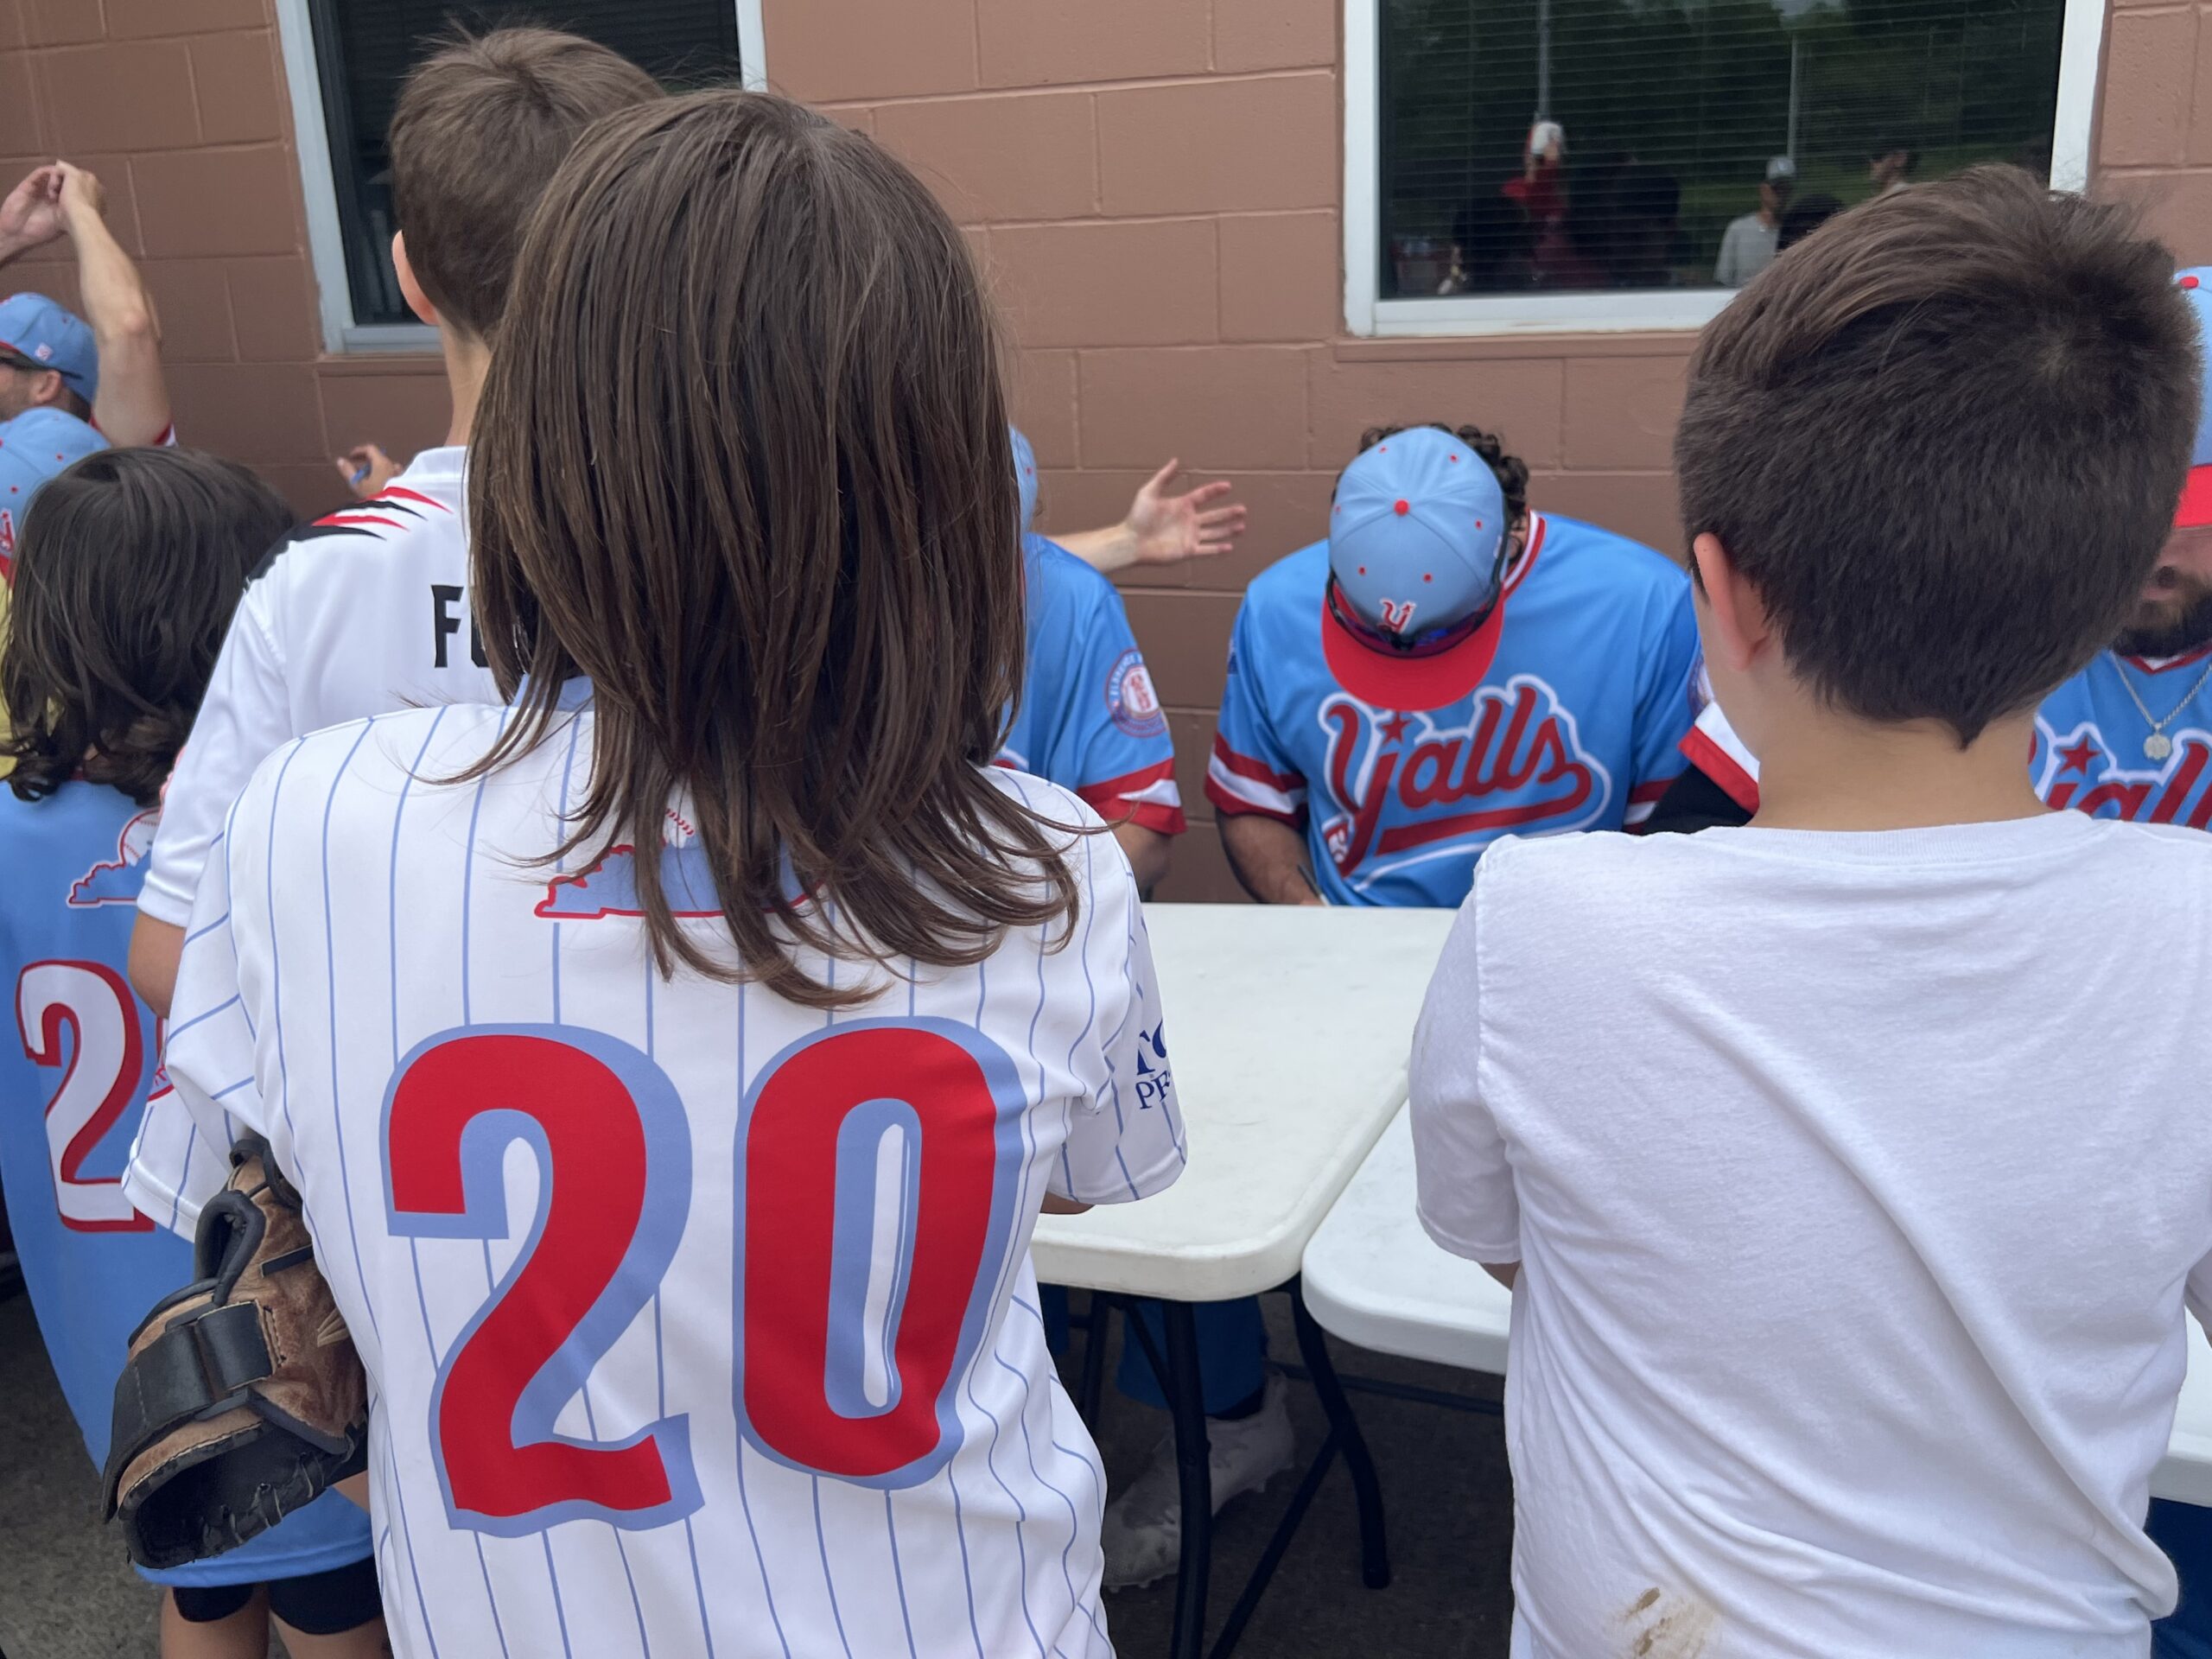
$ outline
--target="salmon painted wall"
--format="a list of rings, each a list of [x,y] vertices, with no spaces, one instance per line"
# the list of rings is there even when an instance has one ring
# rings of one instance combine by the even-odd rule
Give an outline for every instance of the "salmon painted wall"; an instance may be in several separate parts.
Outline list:
[[[1197,472],[1230,477],[1254,511],[1243,548],[1230,558],[1128,583],[1127,603],[1172,718],[1194,832],[1180,845],[1166,897],[1235,897],[1199,787],[1237,594],[1259,568],[1320,534],[1329,484],[1367,423],[1438,417],[1497,428],[1535,471],[1534,499],[1672,549],[1676,540],[1668,460],[1690,337],[1678,334],[1362,341],[1341,334],[1339,0],[764,0],[768,78],[779,91],[819,104],[910,161],[969,231],[1007,317],[1015,408],[1043,466],[1046,527],[1081,528],[1117,518],[1141,478],[1172,453]],[[366,439],[404,454],[442,435],[446,400],[435,359],[322,355],[272,0],[0,0],[0,170],[11,179],[55,153],[92,166],[107,183],[118,234],[145,262],[160,307],[184,437],[255,464],[307,512],[326,509],[342,491],[325,457]],[[2139,198],[2183,258],[2212,261],[2212,4],[2119,3],[2108,19],[2099,183]],[[28,259],[1,281],[73,297],[66,258]]]

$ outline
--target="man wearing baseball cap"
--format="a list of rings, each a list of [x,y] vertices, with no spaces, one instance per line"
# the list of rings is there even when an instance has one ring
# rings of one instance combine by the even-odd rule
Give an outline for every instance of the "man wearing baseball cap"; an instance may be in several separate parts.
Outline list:
[[[1206,785],[1232,868],[1252,897],[1267,903],[1458,906],[1484,848],[1499,836],[1627,827],[1640,819],[1683,764],[1677,746],[1689,726],[1696,641],[1687,577],[1662,555],[1593,527],[1529,511],[1526,467],[1487,432],[1437,425],[1372,429],[1338,482],[1326,538],[1281,560],[1252,582],[1235,625],[1224,704]],[[1259,1487],[1291,1461],[1293,1449],[1280,1380],[1268,1379],[1259,1306],[1247,1300],[1196,1309],[1215,1507]],[[1103,1533],[1109,1586],[1146,1582],[1178,1565],[1181,1518],[1172,1444],[1167,1444],[1109,1505]],[[1158,1397],[1140,1347],[1129,1344],[1121,1381],[1126,1392]]]
[[[0,302],[0,636],[3,634],[16,536],[31,498],[45,482],[80,458],[105,447],[173,442],[154,310],[137,270],[105,225],[103,191],[96,176],[66,162],[35,168],[0,202],[0,267],[66,235],[77,256],[79,287],[89,321],[35,291],[19,292]]]
[[[109,442],[130,447],[171,441],[169,407],[154,308],[139,271],[105,225],[104,190],[97,176],[65,161],[37,168],[0,201],[0,266],[67,236],[75,256],[82,318],[40,292],[20,292],[0,302],[0,423],[10,423],[35,409],[57,410],[93,428]]]
[[[1484,431],[1428,426],[1373,430],[1338,481],[1328,537],[1283,559],[1253,582],[1236,623],[1223,709],[1207,783],[1232,868],[1261,902],[1456,906],[1465,896],[1481,850],[1497,836],[1636,826],[1683,766],[1677,746],[1690,725],[1696,642],[1687,577],[1665,556],[1611,532],[1527,506],[1527,467]]]
[[[1719,286],[1741,287],[1773,259],[1778,251],[1782,224],[1794,193],[1797,168],[1793,159],[1785,156],[1769,159],[1759,189],[1759,208],[1729,223],[1724,234],[1713,278]]]

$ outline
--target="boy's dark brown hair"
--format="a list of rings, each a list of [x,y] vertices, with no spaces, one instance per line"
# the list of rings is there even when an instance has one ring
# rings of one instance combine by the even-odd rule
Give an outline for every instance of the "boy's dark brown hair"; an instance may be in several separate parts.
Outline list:
[[[411,71],[399,96],[389,132],[394,212],[414,276],[445,323],[488,342],[505,301],[518,251],[539,196],[584,128],[601,116],[661,97],[660,89],[644,70],[607,48],[575,35],[543,29],[515,28],[454,38]]]
[[[982,960],[1004,929],[1073,918],[1077,899],[1060,834],[986,776],[1022,677],[1026,605],[995,325],[964,239],[925,187],[868,138],[771,95],[717,91],[660,102],[608,118],[586,135],[549,189],[525,244],[476,426],[469,499],[474,606],[500,684],[524,683],[517,717],[478,773],[547,738],[564,681],[588,675],[594,688],[592,779],[562,852],[610,839],[656,847],[673,793],[687,796],[737,956],[673,919],[656,858],[636,861],[638,890],[657,958],[825,1008],[860,1001],[868,975],[836,973],[834,959],[948,966]],[[833,956],[820,980],[794,960],[793,944]]]
[[[1701,334],[1675,448],[1687,532],[1715,535],[1776,620],[1792,669],[1834,705],[1872,721],[1938,720],[1970,743],[1990,721],[2029,709],[2108,644],[2152,569],[2171,525],[2196,423],[2201,373],[2196,332],[2166,251],[2124,207],[2050,192],[2016,168],[1982,168],[1879,199],[1834,220],[1776,259]]]
[[[119,789],[141,806],[153,806],[193,721],[250,570],[296,523],[286,502],[245,467],[208,454],[171,448],[101,450],[79,461],[41,487],[25,516],[16,555],[0,685],[10,726],[0,752],[15,762],[6,781],[20,799],[38,800],[75,775]]]

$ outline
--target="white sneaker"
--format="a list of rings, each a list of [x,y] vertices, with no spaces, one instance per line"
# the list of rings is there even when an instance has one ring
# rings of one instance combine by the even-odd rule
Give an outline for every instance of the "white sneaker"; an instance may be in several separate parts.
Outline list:
[[[1179,1479],[1173,1429],[1158,1446],[1144,1471],[1106,1508],[1102,1535],[1105,1561],[1104,1587],[1114,1590],[1145,1586],[1178,1570],[1181,1533]],[[1235,1421],[1207,1419],[1213,1512],[1243,1493],[1262,1491],[1273,1477],[1292,1466],[1294,1456],[1294,1432],[1287,1408],[1287,1382],[1281,1376],[1270,1374],[1260,1410],[1249,1418]]]

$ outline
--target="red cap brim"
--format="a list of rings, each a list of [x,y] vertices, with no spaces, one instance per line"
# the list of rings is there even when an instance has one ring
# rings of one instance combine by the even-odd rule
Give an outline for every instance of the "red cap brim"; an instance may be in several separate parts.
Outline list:
[[[1325,594],[1321,606],[1320,627],[1325,662],[1338,685],[1375,709],[1411,713],[1424,712],[1449,706],[1470,696],[1489,671],[1498,648],[1507,605],[1503,594],[1475,632],[1445,650],[1419,656],[1389,652],[1365,643],[1334,615]]]
[[[2193,467],[2187,477],[2175,519],[2177,528],[2199,527],[2212,524],[2212,465]]]

